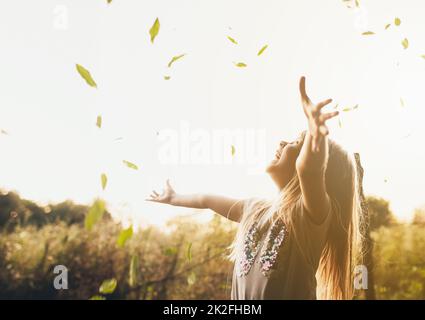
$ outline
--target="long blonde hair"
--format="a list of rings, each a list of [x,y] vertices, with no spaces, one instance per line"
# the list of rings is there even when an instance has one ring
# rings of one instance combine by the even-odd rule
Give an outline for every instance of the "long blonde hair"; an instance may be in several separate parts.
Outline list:
[[[353,285],[353,272],[355,265],[360,264],[362,255],[360,226],[361,211],[357,171],[354,158],[333,141],[329,140],[329,157],[325,176],[325,180],[327,192],[333,204],[334,211],[332,215],[324,247],[316,274],[317,286],[317,299],[352,299],[354,294]],[[235,262],[243,251],[245,236],[252,224],[257,221],[259,229],[267,224],[272,223],[277,219],[281,219],[294,233],[296,240],[296,234],[293,225],[295,210],[302,198],[301,190],[298,176],[296,172],[290,181],[273,201],[255,199],[248,201],[244,204],[244,210],[235,239],[230,247],[229,258]]]

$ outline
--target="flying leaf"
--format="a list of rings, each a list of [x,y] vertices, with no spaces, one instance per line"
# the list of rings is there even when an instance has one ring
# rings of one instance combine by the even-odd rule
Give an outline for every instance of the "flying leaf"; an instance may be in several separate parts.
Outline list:
[[[117,285],[117,281],[115,278],[111,278],[111,279],[104,280],[99,288],[99,293],[106,294],[112,294],[115,290]]]
[[[0,131],[1,134],[8,135],[8,132],[6,130],[2,129]]]
[[[394,21],[394,23],[396,26],[400,26],[401,25],[401,21],[397,16]]]
[[[371,35],[375,35],[375,33],[371,31],[365,31],[367,32],[363,32],[362,35],[367,36]]]
[[[173,57],[172,58],[168,64],[169,69],[171,67],[173,63],[182,58],[187,54],[180,54],[182,55],[178,55]]]
[[[423,57],[421,58],[425,59],[425,54],[420,56]]]
[[[231,147],[231,152],[232,156],[234,156],[236,151],[235,147],[233,144]]]
[[[402,41],[402,45],[404,49],[407,49],[409,46],[409,42],[407,38],[406,38]]]
[[[118,237],[117,242],[118,247],[124,247],[125,243],[133,236],[133,226],[130,226],[130,227],[121,231]]]
[[[354,107],[347,107],[342,110],[343,112],[347,112],[352,111],[358,109],[359,105],[355,105]]]
[[[169,80],[172,78],[169,76],[164,76],[164,80]]]
[[[108,179],[106,174],[104,173],[102,173],[101,176],[101,181],[102,189],[105,190],[107,183]]]
[[[257,56],[260,56],[268,47],[268,45],[264,45],[259,51],[257,54]]]
[[[140,265],[139,261],[139,257],[137,254],[133,254],[135,255],[132,255],[130,264],[129,273],[129,283],[130,287],[133,287],[137,285],[139,280],[139,276],[138,272]]]
[[[239,63],[234,63],[236,67],[243,68],[247,67],[247,64],[246,64],[242,62],[237,62]]]
[[[96,83],[93,79],[89,71],[82,66],[78,64],[76,64],[76,68],[81,77],[85,80],[88,85],[92,87],[97,88],[97,84]]]
[[[102,127],[102,116],[100,115],[97,116],[96,125],[99,129],[100,128]]]
[[[403,99],[401,97],[400,99],[400,103],[401,107],[405,107],[405,104]]]
[[[238,43],[235,39],[229,36],[226,37],[234,44],[237,45]]]
[[[338,119],[338,125],[341,129],[342,127],[342,123],[341,119]]]
[[[389,29],[391,27],[391,23],[390,23],[385,26],[385,30]]]
[[[85,227],[87,230],[91,230],[94,225],[101,219],[105,211],[105,204],[103,200],[99,199],[98,199],[96,200],[95,200],[88,212],[85,218]]]
[[[191,250],[192,246],[192,243],[189,243],[187,251],[187,256],[189,263],[191,262],[192,258],[192,254]]]
[[[149,31],[150,37],[151,39],[151,43],[154,43],[154,41],[158,34],[160,29],[160,23],[158,18],[157,17],[154,23]]]
[[[196,274],[192,271],[188,276],[187,278],[187,282],[189,286],[193,286],[191,285],[195,284],[196,280]]]
[[[129,168],[134,170],[138,170],[138,166],[135,164],[131,162],[124,160],[123,159],[123,163]]]
[[[100,295],[96,295],[92,296],[89,300],[106,300],[106,298]]]
[[[107,2],[109,5],[112,1],[113,0],[107,0]]]

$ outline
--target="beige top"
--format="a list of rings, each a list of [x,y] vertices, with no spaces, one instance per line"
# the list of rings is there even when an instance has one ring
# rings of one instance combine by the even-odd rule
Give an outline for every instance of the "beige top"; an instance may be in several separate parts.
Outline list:
[[[255,222],[245,237],[245,251],[236,262],[233,272],[231,299],[261,300],[266,299],[274,300],[293,299],[316,299],[316,281],[315,276],[325,241],[333,210],[327,216],[324,222],[318,226],[311,220],[301,201],[295,207],[294,227],[289,230],[281,223],[276,223],[266,228],[263,232],[256,230]]]

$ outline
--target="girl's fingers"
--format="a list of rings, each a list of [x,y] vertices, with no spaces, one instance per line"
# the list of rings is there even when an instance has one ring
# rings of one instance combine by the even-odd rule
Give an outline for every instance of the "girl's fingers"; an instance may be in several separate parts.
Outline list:
[[[325,125],[321,125],[319,128],[320,133],[325,136],[329,134],[329,130],[328,129]]]
[[[320,115],[319,117],[319,121],[322,123],[324,123],[326,121],[339,115],[339,112],[338,111],[334,111],[334,112],[325,113]]]
[[[310,101],[310,100],[306,92],[305,83],[305,78],[303,75],[300,80],[299,87],[300,92],[302,101],[305,102],[309,103]]]
[[[326,100],[325,100],[321,102],[314,106],[314,111],[318,111],[322,109],[324,107],[329,104],[333,101],[332,99],[328,99]]]

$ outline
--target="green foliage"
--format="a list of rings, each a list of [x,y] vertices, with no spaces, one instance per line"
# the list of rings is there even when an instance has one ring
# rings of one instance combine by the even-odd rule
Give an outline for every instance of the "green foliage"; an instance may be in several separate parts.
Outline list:
[[[97,88],[97,85],[93,78],[91,74],[87,69],[82,66],[78,64],[76,64],[76,68],[81,77],[85,80],[88,85],[92,87]]]

